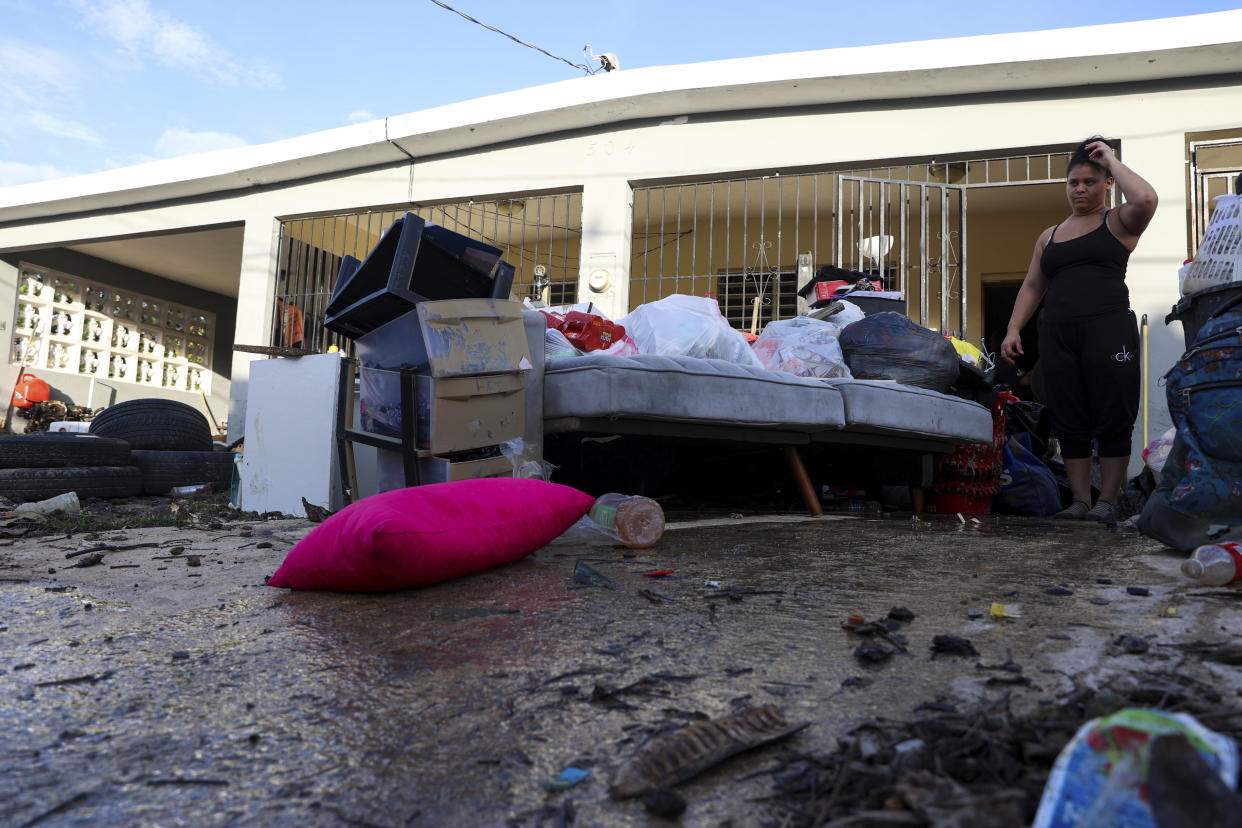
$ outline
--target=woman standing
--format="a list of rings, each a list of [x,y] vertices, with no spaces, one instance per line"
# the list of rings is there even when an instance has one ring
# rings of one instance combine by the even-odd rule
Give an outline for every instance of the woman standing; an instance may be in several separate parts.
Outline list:
[[[1036,243],[1029,268],[1018,294],[1001,351],[1009,363],[1023,353],[1020,331],[1043,301],[1044,310],[1039,332],[1045,399],[1073,492],[1073,503],[1054,517],[1116,522],[1115,506],[1128,469],[1132,432],[1139,406],[1140,376],[1138,329],[1124,281],[1128,259],[1155,212],[1158,197],[1150,184],[1119,161],[1110,145],[1098,136],[1085,141],[1073,152],[1067,166],[1066,190],[1072,213],[1063,222],[1042,232]],[[1101,472],[1100,498],[1093,507],[1089,499],[1093,440],[1098,450]],[[1106,206],[1107,194],[1114,181],[1119,185],[1125,202],[1113,210]]]

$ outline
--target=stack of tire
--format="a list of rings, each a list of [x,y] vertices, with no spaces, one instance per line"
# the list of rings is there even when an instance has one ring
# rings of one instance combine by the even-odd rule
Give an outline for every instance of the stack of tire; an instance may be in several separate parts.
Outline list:
[[[0,435],[0,497],[21,501],[40,500],[75,491],[80,498],[119,498],[140,495],[167,495],[174,487],[210,483],[214,491],[226,491],[231,481],[234,453],[215,449],[206,417],[192,407],[175,401],[151,398],[122,402],[109,407],[92,419],[88,434],[42,432],[24,435]]]
[[[214,449],[209,423],[201,413],[189,405],[166,399],[146,398],[119,403],[106,408],[91,420],[90,434],[98,437],[124,441],[131,450],[131,461],[140,473],[140,493],[147,495],[166,495],[175,487],[209,483],[214,491],[227,491],[231,480],[234,456],[232,452]]]
[[[140,494],[142,487],[142,473],[132,462],[130,446],[123,440],[76,433],[56,433],[39,432],[25,435],[0,435],[0,496],[15,501],[36,501],[75,491],[79,497],[119,498]]]

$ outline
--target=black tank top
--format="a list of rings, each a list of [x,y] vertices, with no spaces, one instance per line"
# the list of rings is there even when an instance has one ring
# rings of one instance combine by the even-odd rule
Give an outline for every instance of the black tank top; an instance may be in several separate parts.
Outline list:
[[[1054,322],[1086,318],[1129,309],[1128,290],[1124,282],[1130,250],[1116,238],[1108,227],[1106,210],[1103,222],[1097,229],[1082,236],[1062,242],[1055,242],[1056,226],[1040,258],[1040,266],[1048,282],[1044,303],[1045,320]]]

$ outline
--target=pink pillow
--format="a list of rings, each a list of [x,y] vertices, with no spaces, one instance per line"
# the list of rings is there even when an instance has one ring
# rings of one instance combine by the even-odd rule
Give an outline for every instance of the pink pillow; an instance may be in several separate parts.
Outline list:
[[[517,560],[548,544],[584,515],[595,501],[591,496],[567,486],[532,479],[490,478],[418,486],[377,494],[350,505],[315,528],[293,548],[267,585],[275,587],[359,592],[395,590],[452,579]]]

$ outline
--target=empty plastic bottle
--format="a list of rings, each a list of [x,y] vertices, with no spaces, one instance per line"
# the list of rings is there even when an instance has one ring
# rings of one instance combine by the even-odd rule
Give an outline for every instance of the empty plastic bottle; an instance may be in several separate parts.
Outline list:
[[[1242,544],[1234,542],[1222,542],[1200,546],[1194,552],[1181,566],[1183,574],[1205,586],[1221,586],[1242,580]]]
[[[607,493],[598,498],[589,513],[592,520],[601,526],[613,530],[627,547],[636,549],[649,548],[661,538],[665,524],[664,513],[659,504],[650,498],[612,493]]]

